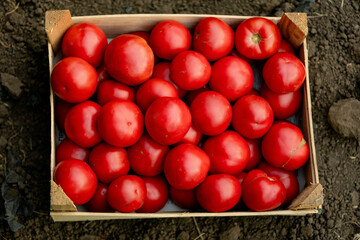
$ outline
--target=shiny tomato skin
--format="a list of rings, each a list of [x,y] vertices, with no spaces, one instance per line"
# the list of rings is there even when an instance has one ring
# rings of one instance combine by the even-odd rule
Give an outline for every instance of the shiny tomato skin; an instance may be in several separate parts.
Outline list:
[[[262,157],[261,150],[261,139],[248,139],[244,138],[247,143],[249,147],[250,151],[250,155],[249,160],[246,165],[244,169],[245,172],[247,172],[255,168],[260,162]]]
[[[191,36],[189,31],[182,23],[172,20],[167,20],[159,23],[153,28],[150,35],[150,39],[149,44],[153,50],[155,55],[159,57],[167,60],[171,60],[178,54],[183,51],[189,50],[191,46]]]
[[[305,164],[309,157],[309,148],[308,144],[304,138],[302,133],[300,129],[292,123],[285,121],[276,121],[270,129],[268,133],[264,137],[262,143],[262,153],[264,158],[270,165],[290,171],[293,171],[299,168]]]
[[[193,121],[194,126],[203,134],[211,136],[217,135],[225,131],[229,125],[231,121],[232,115],[232,111],[231,106],[228,100],[221,94],[217,92],[213,91],[207,91],[202,93],[201,93],[195,98],[191,104],[190,109],[192,115]]]
[[[301,89],[298,90],[294,92],[284,93],[277,93],[272,91],[264,84],[263,84],[260,91],[261,93],[261,97],[268,101],[273,111],[274,115],[275,118],[280,119],[286,119],[290,117],[296,113],[300,108],[302,103],[302,94]]]
[[[126,150],[120,147],[116,147],[103,142],[95,146],[91,151],[89,157],[89,165],[93,170],[100,181],[107,184],[119,177],[125,175],[129,172],[130,168],[129,160],[128,159]]]
[[[212,70],[211,77],[209,83],[210,88],[221,93],[231,102],[236,100],[247,93],[252,89],[253,85],[253,73],[250,65],[245,61],[239,58],[231,56],[221,58],[212,65]]]
[[[267,60],[264,66],[262,71],[264,80],[269,89],[275,92],[280,93],[285,93],[297,91],[302,85],[305,79],[305,68],[303,64],[297,57],[292,54],[285,52],[277,53]]]
[[[194,90],[198,89],[202,87],[209,81],[211,74],[211,66],[207,59],[200,53],[193,51],[184,51],[175,56],[175,57],[172,61],[170,67],[171,78],[174,83],[182,89],[187,90]]]
[[[126,147],[130,146],[134,144],[138,141],[142,134],[144,129],[144,122],[143,115],[140,110],[135,103],[130,101],[126,100],[115,99],[105,104],[102,108],[99,114],[98,128],[100,134],[106,142],[110,144],[119,147]]]
[[[105,50],[108,44],[107,39],[104,32],[97,26],[93,24],[89,23],[80,23],[74,25],[68,29],[64,36],[62,40],[62,52],[65,57],[78,57],[83,59],[96,68],[102,64],[103,58]]]
[[[206,91],[210,91],[209,87],[206,84],[205,86],[199,89],[191,91],[190,92],[189,90],[184,98],[185,103],[189,106],[190,106],[194,99],[201,93]]]
[[[169,184],[175,188],[183,190],[187,190],[192,189],[199,185],[205,178],[210,168],[210,160],[207,154],[197,146],[190,144],[181,144],[170,150],[167,155],[164,162],[164,172],[167,180]]]
[[[65,160],[72,159],[77,159],[86,162],[88,161],[89,153],[89,149],[81,147],[76,144],[66,137],[65,139],[61,141],[56,150],[56,164],[57,164]]]
[[[188,131],[185,136],[184,136],[182,140],[180,140],[177,144],[189,143],[191,144],[198,145],[201,140],[203,135],[197,130],[193,124],[192,123]]]
[[[237,179],[234,176],[226,174],[217,174],[213,175],[207,176],[205,180],[196,188],[196,196],[199,203],[201,207],[208,211],[213,212],[223,212],[228,210],[234,207],[239,201],[241,197],[241,185]]]
[[[86,101],[72,107],[68,113],[65,119],[65,131],[68,138],[78,145],[82,147],[87,148],[92,147],[99,143],[102,139],[98,131],[98,119],[101,106],[94,102],[90,101]]]
[[[59,129],[62,130],[64,130],[64,125],[66,116],[68,112],[75,104],[64,101],[59,98],[57,98],[55,104],[55,120]]]
[[[120,212],[129,213],[138,210],[144,203],[146,195],[146,187],[144,181],[140,177],[133,175],[124,175],[114,180],[109,186],[107,194],[107,200],[111,207]]]
[[[54,179],[56,183],[60,186],[69,198],[73,201],[75,205],[80,205],[84,204],[90,200],[93,196],[96,190],[97,184],[97,179],[95,174],[89,166],[84,162],[80,160],[74,159],[70,159],[61,162],[55,167],[54,174]]]
[[[264,18],[258,17],[254,17],[246,20],[239,24],[236,30],[235,35],[235,45],[238,52],[248,58],[251,59],[261,60],[269,57],[276,53],[279,48],[281,39],[281,35],[277,25],[270,20]]]
[[[195,189],[185,190],[183,190],[177,189],[171,186],[169,186],[169,194],[171,199],[175,204],[181,208],[185,209],[194,210],[199,208],[199,205],[196,198]]]
[[[102,64],[100,67],[96,68],[97,76],[98,74],[97,83],[99,87],[99,84],[103,81],[107,79],[111,79],[111,77],[107,72],[105,66],[105,64]]]
[[[236,49],[235,47],[228,55],[228,56],[232,56],[237,57],[245,61],[250,65],[254,63],[254,60],[248,58],[240,54]]]
[[[144,176],[155,176],[159,174],[163,171],[163,166],[164,160],[169,150],[169,146],[160,144],[151,139],[147,133],[144,133],[138,141],[127,149],[128,153],[128,160],[129,158],[131,168],[136,174]]]
[[[296,173],[292,171],[288,171],[270,166],[270,165],[265,162],[261,162],[257,169],[259,169],[263,171],[269,176],[276,176],[284,186],[286,190],[286,198],[283,204],[289,204],[298,195],[299,191],[299,184],[297,178]]]
[[[243,96],[250,95],[260,96],[259,90],[258,92],[257,90],[253,88],[254,89],[252,89]]]
[[[121,83],[131,86],[139,85],[147,80],[151,77],[154,65],[154,55],[151,49],[144,39],[138,36],[134,35],[127,34],[123,34],[113,39],[109,44],[105,52],[104,60],[105,66],[107,71],[113,78]]]
[[[286,196],[286,191],[284,186],[278,179],[274,177],[269,177],[263,170],[254,169],[249,172],[245,177],[242,183],[242,199],[245,205],[250,209],[254,211],[267,211],[272,210],[282,205],[285,200]]]
[[[228,130],[218,135],[213,137],[209,137],[205,142],[202,148],[208,155],[210,159],[211,164],[209,174],[215,174],[222,173],[236,176],[240,174],[244,169],[248,161],[249,161],[250,153],[249,147],[244,139],[239,134],[234,131]]]
[[[147,43],[149,43],[150,35],[150,33],[145,31],[135,31],[133,32],[128,33],[134,35],[135,35],[140,37],[144,39]]]
[[[97,186],[95,194],[89,202],[87,202],[86,207],[89,211],[94,212],[114,212],[114,211],[108,203],[106,198],[108,187],[106,184],[99,182],[97,182]]]
[[[170,97],[161,97],[154,101],[147,110],[145,117],[145,125],[148,132],[152,139],[161,144],[168,145],[174,144],[178,142],[185,136],[189,129],[191,125],[191,114],[188,108],[185,103],[178,98]]]
[[[294,49],[290,43],[286,40],[283,38],[281,38],[281,40],[279,48],[277,52],[287,52],[292,54],[295,55],[295,53]]]
[[[169,82],[162,79],[154,78],[152,78],[147,81],[140,86],[137,90],[136,95],[136,102],[139,108],[145,113],[148,108],[151,104],[154,101],[158,98],[163,97],[173,97],[177,98],[178,97],[178,93],[174,85]]]
[[[146,188],[146,195],[144,203],[140,209],[136,210],[136,212],[143,213],[152,213],[156,212],[160,210],[164,207],[168,200],[168,188],[166,180],[162,176],[158,175],[160,176],[148,177],[141,177],[145,184]]]
[[[51,74],[51,85],[54,92],[58,97],[65,101],[72,103],[77,103],[82,102],[88,99],[92,96],[96,89],[97,83],[97,73],[94,67],[81,58],[75,57],[69,57],[61,60],[56,64]]]
[[[103,105],[112,100],[117,99],[126,100],[130,101],[135,102],[135,92],[136,92],[134,88],[118,82],[111,80],[103,80],[99,85],[97,91],[97,100],[100,105]]]
[[[265,135],[270,128],[273,122],[273,112],[268,102],[263,98],[258,96],[252,95],[247,95],[237,100],[233,106],[233,110],[232,125],[237,132],[241,135],[247,138],[252,139],[259,138]]]
[[[234,32],[228,24],[221,20],[217,18],[213,17],[208,17],[203,19],[196,25],[193,36],[193,49],[198,52],[202,53],[209,61],[215,61],[225,56],[230,53],[234,46]]]

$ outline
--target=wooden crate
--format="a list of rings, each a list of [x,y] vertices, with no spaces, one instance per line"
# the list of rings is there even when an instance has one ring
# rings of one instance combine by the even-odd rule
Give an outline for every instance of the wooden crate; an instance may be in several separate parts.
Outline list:
[[[306,79],[304,83],[303,92],[302,127],[305,139],[309,143],[310,151],[310,158],[305,167],[305,188],[286,210],[277,210],[265,212],[255,212],[247,211],[215,213],[205,212],[168,212],[146,213],[106,213],[78,212],[76,207],[61,189],[53,180],[53,171],[55,167],[55,152],[59,137],[54,118],[54,93],[50,88],[51,120],[51,170],[50,214],[55,221],[74,221],[95,220],[114,219],[147,218],[188,217],[204,217],[257,216],[282,215],[293,215],[297,216],[309,214],[320,213],[323,200],[322,186],[319,182],[314,141],[308,68],[308,54],[306,42],[307,28],[307,23],[306,14],[300,13],[285,13],[282,18],[274,17],[267,17],[272,21],[278,25],[283,36],[287,38],[294,46],[299,47],[300,57],[305,66],[306,72]],[[108,38],[112,38],[124,33],[135,31],[150,31],[154,25],[161,21],[170,19],[179,21],[192,30],[198,22],[203,18],[214,15],[174,14],[151,14],[111,15],[93,16],[71,17],[70,12],[66,10],[62,11],[50,11],[46,13],[45,28],[48,36],[49,66],[50,74],[54,66],[61,56],[60,45],[62,37],[69,27],[74,24],[83,22],[87,22],[95,24],[103,30]],[[226,22],[235,29],[239,23],[251,17],[245,16],[235,16],[215,15],[218,18]]]

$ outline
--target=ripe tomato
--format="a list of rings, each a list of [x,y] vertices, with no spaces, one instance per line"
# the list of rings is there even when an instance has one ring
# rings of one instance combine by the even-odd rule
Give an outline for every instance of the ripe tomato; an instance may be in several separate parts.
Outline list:
[[[273,167],[264,162],[262,162],[257,168],[263,171],[269,176],[276,176],[284,186],[286,190],[286,197],[284,203],[285,204],[287,204],[291,202],[298,195],[299,191],[299,185],[296,174],[295,172],[285,170]]]
[[[211,66],[206,58],[200,53],[193,51],[184,51],[175,56],[171,63],[170,69],[171,77],[172,81],[174,81],[176,85],[185,90],[193,90],[198,89],[202,87],[209,81],[211,74]]]
[[[96,69],[97,75],[98,75],[97,82],[98,85],[103,81],[107,79],[111,79],[111,77],[107,72],[105,68],[105,64],[102,64],[101,66]]]
[[[145,118],[145,125],[148,132],[152,139],[156,141],[161,144],[170,145],[178,142],[185,136],[189,129],[191,125],[191,114],[188,108],[185,103],[178,98],[168,97],[161,97],[156,100],[151,104],[146,113]]]
[[[210,91],[209,87],[206,84],[205,86],[199,89],[191,91],[188,91],[185,97],[185,101],[188,106],[190,106],[194,99],[201,93],[206,91]]]
[[[279,30],[275,23],[270,20],[264,18],[258,17],[254,17],[246,20],[239,24],[236,30],[235,35],[235,45],[238,52],[248,58],[260,60],[265,59],[276,53],[279,48],[281,39],[281,35]]]
[[[193,120],[194,126],[202,133],[206,135],[214,136],[219,134],[225,131],[231,122],[232,114],[231,106],[228,100],[221,94],[217,92],[213,91],[207,91],[202,93],[201,93],[195,98],[191,104],[190,109]]]
[[[294,92],[284,93],[277,93],[272,91],[264,84],[263,84],[260,91],[261,93],[261,97],[268,101],[273,111],[274,115],[275,118],[280,119],[284,119],[288,118],[296,113],[299,109],[301,105],[302,101],[302,96],[301,89],[298,90]]]
[[[179,88],[171,79],[170,68],[170,63],[168,62],[161,62],[154,65],[153,73],[152,78],[159,78],[167,81],[173,84],[177,91],[180,98],[184,97],[187,91],[184,90]]]
[[[97,179],[95,174],[89,166],[84,162],[80,160],[74,159],[70,159],[61,162],[55,167],[54,174],[54,179],[56,183],[60,186],[69,198],[73,201],[75,205],[80,205],[84,204],[90,200],[93,196],[96,190],[97,184]]]
[[[111,80],[105,80],[99,84],[97,91],[97,100],[101,106],[112,100],[117,99],[126,100],[130,101],[135,102],[135,89],[124,84]]]
[[[93,147],[101,141],[101,138],[98,131],[98,118],[101,106],[94,102],[90,101],[86,101],[72,107],[66,116],[65,121],[65,131],[68,138],[78,145],[85,148]]]
[[[94,67],[93,67],[83,59],[75,57],[69,57],[61,60],[56,64],[51,74],[51,85],[54,92],[61,99],[71,103],[75,103],[82,102],[86,100],[92,96],[96,89],[97,83],[97,73]]]
[[[262,156],[261,153],[261,140],[259,139],[245,139],[249,147],[250,151],[250,156],[249,160],[246,165],[244,169],[244,171],[248,172],[249,171],[253,169],[258,165],[261,160]]]
[[[260,96],[260,93],[255,89],[253,88],[243,96],[247,95],[251,95]]]
[[[74,25],[68,29],[64,36],[62,40],[62,52],[65,57],[78,57],[83,59],[96,68],[102,63],[105,50],[108,44],[107,39],[104,32],[97,26],[93,24],[89,23],[80,23]]]
[[[144,213],[152,213],[156,212],[160,210],[164,207],[168,200],[168,190],[167,183],[163,177],[159,175],[160,176],[150,177],[141,177],[145,184],[146,188],[146,195],[144,203],[140,209],[136,210],[137,212]]]
[[[295,55],[295,53],[294,49],[290,43],[286,40],[283,38],[281,38],[280,46],[277,52],[287,52],[292,54]]]
[[[69,103],[60,99],[61,98],[57,98],[55,104],[55,120],[59,129],[62,130],[64,130],[64,124],[66,116],[68,112],[75,104]]]
[[[107,48],[105,52],[104,61],[106,69],[111,76],[116,80],[124,84],[132,86],[138,85],[146,81],[151,77],[154,65],[154,55],[151,49],[144,39],[135,35],[125,34],[117,37],[112,40]]]
[[[237,132],[241,135],[247,138],[252,139],[259,138],[265,135],[265,134],[270,128],[273,122],[273,112],[268,102],[264,99],[258,96],[252,95],[247,95],[237,100],[233,107],[233,112],[232,125]]]
[[[284,52],[282,53],[277,53],[267,60],[264,66],[262,71],[264,80],[269,89],[275,92],[280,93],[285,93],[297,91],[303,83],[305,79],[305,68],[302,62],[294,55],[289,53]]]
[[[57,164],[65,160],[72,159],[77,159],[86,162],[88,161],[89,153],[89,149],[81,147],[74,143],[66,137],[58,146],[56,150],[56,164]]]
[[[103,142],[95,146],[91,151],[89,158],[89,165],[94,171],[97,177],[101,182],[105,183],[109,183],[121,176],[127,174],[130,168],[129,160],[128,159],[126,150],[120,147],[115,147]]]
[[[241,186],[238,180],[234,176],[226,174],[217,174],[213,175],[207,176],[205,180],[199,186],[196,190],[196,196],[199,203],[205,210],[212,212],[223,212],[228,210],[232,208],[239,202],[241,195]]]
[[[197,130],[193,124],[191,124],[190,128],[186,134],[183,138],[183,139],[178,142],[177,144],[189,143],[192,144],[196,145],[199,144],[200,140],[201,140],[203,135]]]
[[[144,176],[155,176],[159,174],[163,171],[163,163],[167,153],[168,153],[169,149],[168,145],[163,145],[156,142],[150,138],[148,134],[144,133],[141,137],[138,142],[131,146],[127,149],[128,153],[128,158],[130,162],[131,169],[137,174]]]
[[[107,194],[107,200],[111,207],[120,212],[129,213],[138,210],[144,203],[146,195],[146,187],[144,181],[140,177],[133,175],[125,175],[118,178],[111,183],[108,189]]]
[[[250,152],[249,147],[244,139],[237,133],[233,131],[225,131],[219,135],[212,137],[208,138],[205,142],[203,146],[203,150],[207,153],[210,158],[211,164],[210,170],[210,174],[224,173],[236,176],[242,172],[246,165],[248,161],[250,156]]]
[[[144,127],[144,123],[143,116],[140,109],[138,108],[136,104],[130,101],[117,99],[109,102],[104,105],[101,110],[99,114],[98,128],[100,134],[106,142],[112,145],[120,147],[127,147],[132,145],[138,141],[141,136],[143,132]]]
[[[235,100],[249,92],[253,86],[253,73],[250,65],[245,61],[239,58],[231,56],[227,56],[217,61],[213,64],[212,69],[211,77],[209,83],[210,88],[223,94],[230,102]]]
[[[171,199],[175,204],[181,208],[186,209],[190,209],[192,210],[200,208],[196,198],[195,189],[185,190],[183,190],[177,189],[171,186],[169,186],[169,194]]]
[[[228,56],[232,56],[237,57],[245,61],[250,65],[253,64],[254,60],[248,58],[240,54],[236,49],[235,47],[228,55]]]
[[[262,143],[262,150],[263,156],[268,163],[273,166],[276,167],[291,171],[295,170],[299,168],[305,164],[309,157],[309,147],[300,129],[292,123],[284,121],[276,121],[270,129],[268,133],[264,137]]]
[[[163,97],[173,97],[177,98],[178,94],[176,89],[170,82],[160,79],[156,78],[152,78],[141,85],[138,89],[136,93],[136,102],[140,109],[145,113],[148,108],[151,104],[154,101],[158,98]]]
[[[242,195],[239,201],[233,209],[234,210],[242,210],[246,208],[242,200]],[[236,177],[238,180],[242,188],[243,188],[242,184],[247,174],[248,173],[242,172],[237,176]]]
[[[192,189],[199,185],[205,178],[209,170],[210,166],[210,160],[207,154],[197,146],[190,144],[181,144],[169,151],[165,159],[164,164],[164,172],[169,184],[175,188],[179,189],[186,190]]]
[[[268,211],[276,208],[280,206],[284,201],[286,197],[286,191],[284,185],[275,177],[269,177],[265,172],[261,170],[256,169],[249,172],[244,179],[242,183],[242,191],[243,189],[242,199],[245,205],[250,209],[254,211]]]
[[[142,38],[148,43],[149,43],[150,35],[148,32],[144,31],[136,31],[129,33],[130,34],[138,36]]]
[[[219,59],[227,55],[233,49],[234,45],[234,32],[230,26],[226,23],[218,18],[212,17],[208,17],[203,19],[199,22],[195,28],[193,36],[193,46],[194,50],[201,53],[210,61],[214,61]]]
[[[108,187],[107,185],[100,182],[97,182],[97,186],[96,191],[94,195],[90,201],[86,204],[86,208],[91,211],[94,212],[114,212],[114,211],[108,203],[106,198]]]
[[[179,53],[186,50],[189,50],[191,45],[191,36],[189,31],[182,23],[172,20],[167,20],[159,23],[153,28],[150,35],[150,39],[149,44],[153,50],[155,55],[159,57],[167,60],[171,60]]]

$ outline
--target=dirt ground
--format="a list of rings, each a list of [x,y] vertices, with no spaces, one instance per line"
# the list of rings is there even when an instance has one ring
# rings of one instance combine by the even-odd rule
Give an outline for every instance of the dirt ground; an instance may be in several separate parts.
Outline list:
[[[0,229],[0,239],[80,239],[84,240],[107,239],[179,239],[265,239],[360,239],[360,211],[359,207],[360,177],[360,147],[356,140],[342,137],[333,131],[327,120],[327,113],[331,105],[338,100],[351,97],[360,99],[360,15],[359,0],[317,0],[310,9],[311,0],[303,1],[260,0],[248,1],[224,0],[202,1],[178,0],[174,1],[156,0],[93,0],[89,1],[77,0],[2,0],[0,4],[0,73],[1,77],[0,98],[0,185],[5,181],[5,175],[10,169],[14,171],[17,181],[14,191],[20,190],[22,212],[33,211],[29,216],[21,216],[14,218],[24,226],[16,232],[12,232],[5,220],[1,220]],[[49,85],[47,49],[44,27],[44,15],[46,10],[69,9],[73,16],[101,14],[140,13],[201,13],[212,14],[280,16],[284,11],[309,10],[309,50],[311,90],[314,126],[320,181],[324,185],[325,200],[322,214],[303,217],[263,217],[197,218],[198,226],[202,233],[201,238],[191,218],[179,219],[128,220],[90,222],[62,223],[54,223],[48,215],[49,207],[49,180],[50,130]],[[0,196],[0,220],[4,212],[3,201]],[[25,199],[32,203],[33,209],[27,205]]]

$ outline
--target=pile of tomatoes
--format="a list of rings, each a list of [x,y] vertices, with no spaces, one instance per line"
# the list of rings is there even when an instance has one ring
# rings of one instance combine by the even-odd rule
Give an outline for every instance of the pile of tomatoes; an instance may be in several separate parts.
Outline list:
[[[264,18],[251,18],[240,23],[234,31],[228,24],[215,17],[209,17],[201,20],[191,33],[182,23],[170,20],[160,22],[149,32],[135,32],[121,35],[108,42],[104,32],[98,27],[89,23],[76,24],[67,31],[62,41],[63,59],[56,64],[51,75],[52,89],[57,96],[55,110],[57,126],[66,133],[66,138],[57,146],[54,176],[55,181],[76,205],[84,205],[89,211],[156,212],[163,208],[169,198],[181,208],[195,210],[202,208],[208,211],[217,212],[247,208],[254,211],[268,211],[288,204],[298,195],[299,186],[295,170],[303,166],[309,157],[309,147],[298,127],[285,119],[293,115],[299,110],[302,100],[301,86],[305,78],[304,64],[296,57],[293,47],[282,38],[278,27],[271,21]],[[254,76],[251,65],[262,68],[263,83],[259,92],[253,88]]]

